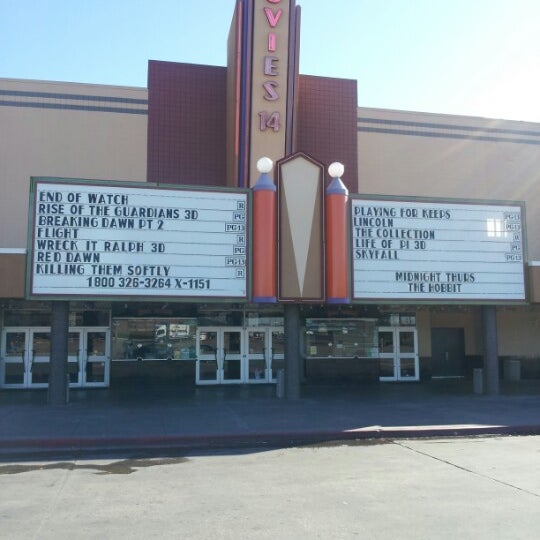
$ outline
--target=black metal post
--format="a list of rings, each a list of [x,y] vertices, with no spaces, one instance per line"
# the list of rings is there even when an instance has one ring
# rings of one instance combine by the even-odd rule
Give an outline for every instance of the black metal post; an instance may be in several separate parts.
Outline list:
[[[67,404],[68,394],[68,364],[68,343],[69,321],[69,302],[65,301],[53,301],[52,306],[51,337],[51,350],[48,401],[49,405],[54,406],[60,406]]]
[[[499,372],[498,349],[496,306],[482,306],[482,313],[484,350],[484,371],[485,389],[487,395],[495,395],[499,394]]]
[[[300,399],[300,374],[301,370],[300,345],[300,321],[299,306],[294,304],[285,304],[284,309],[285,350],[285,397],[290,400],[295,400]]]

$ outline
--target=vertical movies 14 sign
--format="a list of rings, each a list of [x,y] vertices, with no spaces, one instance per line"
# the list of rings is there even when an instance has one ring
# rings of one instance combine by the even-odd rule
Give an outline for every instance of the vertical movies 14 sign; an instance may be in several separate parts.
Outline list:
[[[85,184],[75,182],[54,182],[35,179],[33,189],[32,253],[29,272],[29,296],[85,296],[192,297],[247,298],[247,231],[248,197],[246,191],[192,190],[120,186],[116,184]]]
[[[447,300],[474,301],[525,301],[524,258],[524,230],[522,205],[474,204],[436,201],[430,202],[359,198],[353,198],[351,208],[352,239],[353,300],[435,300],[443,302]]]

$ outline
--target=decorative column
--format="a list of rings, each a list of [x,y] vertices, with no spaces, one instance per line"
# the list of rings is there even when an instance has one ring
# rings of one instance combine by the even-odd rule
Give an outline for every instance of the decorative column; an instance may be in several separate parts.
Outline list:
[[[329,174],[333,179],[326,191],[325,207],[326,215],[325,223],[326,227],[326,285],[327,303],[332,304],[344,304],[349,303],[349,268],[347,224],[347,212],[348,190],[341,180],[345,168],[341,163],[335,162],[328,167]]]
[[[499,372],[498,349],[496,310],[496,306],[482,306],[483,337],[484,347],[484,370],[485,392],[488,395],[495,395],[499,394]]]
[[[252,245],[253,257],[253,291],[252,295],[254,303],[275,303],[277,299],[277,225],[276,206],[277,202],[276,187],[270,174],[274,165],[271,159],[264,157],[257,161],[257,166],[260,176],[253,189],[253,241]]]
[[[324,165],[299,151],[277,162],[277,178],[279,218],[278,223],[278,299],[284,306],[285,350],[285,394],[287,399],[295,400],[300,398],[303,366],[300,344],[301,338],[300,306],[305,303],[323,304],[325,299],[324,208]]]
[[[68,369],[67,363],[68,359],[69,308],[69,302],[65,301],[52,301],[52,308],[50,367],[48,397],[48,404],[52,406],[62,406],[67,403],[68,395],[67,383]]]

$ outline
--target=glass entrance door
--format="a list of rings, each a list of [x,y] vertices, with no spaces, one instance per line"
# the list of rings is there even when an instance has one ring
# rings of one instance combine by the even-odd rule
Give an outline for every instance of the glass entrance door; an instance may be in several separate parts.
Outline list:
[[[270,352],[268,344],[268,331],[264,329],[246,329],[247,347],[248,378],[250,383],[264,383],[269,381],[269,366]]]
[[[51,333],[49,328],[8,328],[3,331],[2,340],[2,348],[0,352],[0,386],[7,388],[46,388],[49,382],[51,343]],[[96,386],[109,386],[109,328],[71,328],[68,334],[68,374],[71,387]]]
[[[243,382],[244,378],[244,364],[243,359],[245,355],[243,354],[242,329],[236,328],[229,328],[221,330],[222,346],[222,364],[221,383],[236,383]]]
[[[196,384],[212,384],[245,383],[255,384],[276,382],[277,370],[283,368],[284,358],[284,333],[282,328],[261,327],[244,329],[237,327],[199,327],[197,337],[197,351]]]
[[[242,334],[244,330],[233,327],[219,328],[213,327],[199,327],[197,334],[196,384],[216,384],[239,383],[244,381],[244,358]]]
[[[196,384],[218,384],[218,375],[220,368],[218,360],[218,352],[220,348],[219,341],[219,329],[207,328],[199,328],[197,333],[196,356],[197,354],[196,371]]]
[[[283,328],[268,327],[266,328],[248,328],[246,331],[247,347],[247,366],[248,380],[245,382],[254,383],[261,383],[276,382],[278,370],[284,368],[284,333]]]
[[[106,328],[91,328],[82,331],[82,345],[83,355],[81,371],[82,386],[91,387],[101,387],[109,385],[109,361],[110,357],[109,348],[109,330]]]
[[[30,329],[18,328],[7,328],[3,330],[0,372],[0,386],[8,388],[45,388],[48,384],[50,365],[50,351],[51,339],[50,330],[46,328],[34,328]]]
[[[70,331],[68,334],[68,374],[70,383],[70,387],[81,387],[83,382],[82,377],[82,371],[83,347],[81,341],[81,331]]]
[[[71,328],[68,334],[68,374],[70,383],[70,387],[104,387],[109,385],[110,367],[109,340],[109,328]]]
[[[28,387],[40,387],[44,388],[48,386],[50,367],[51,339],[51,333],[49,329],[30,329],[30,351],[28,381]]]
[[[24,388],[28,385],[29,362],[29,331],[18,329],[4,329],[2,337],[2,344],[0,370],[0,386],[10,388]]]
[[[271,382],[277,382],[277,374],[280,369],[284,369],[285,335],[283,328],[272,328],[270,331],[270,353],[271,363],[270,367],[271,375]]]
[[[380,376],[380,381],[417,381],[419,378],[419,367],[417,347],[417,333],[416,328],[398,327],[382,327],[378,329],[378,344],[379,354]]]

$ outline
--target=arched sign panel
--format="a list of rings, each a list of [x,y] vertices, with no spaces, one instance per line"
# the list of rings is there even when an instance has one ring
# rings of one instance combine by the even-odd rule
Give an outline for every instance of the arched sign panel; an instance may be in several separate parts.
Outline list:
[[[279,300],[283,302],[325,302],[324,223],[324,166],[304,154],[299,152],[278,162],[279,232]]]

